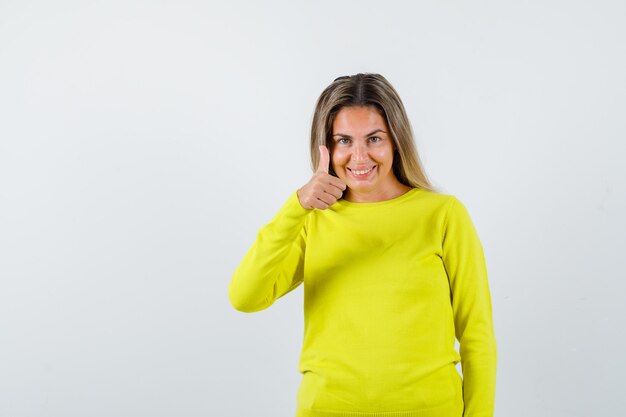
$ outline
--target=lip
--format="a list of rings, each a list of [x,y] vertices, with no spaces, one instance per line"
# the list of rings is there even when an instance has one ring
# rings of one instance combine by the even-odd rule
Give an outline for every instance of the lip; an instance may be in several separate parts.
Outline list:
[[[358,179],[365,179],[367,178],[375,172],[378,166],[379,165],[375,165],[368,173],[359,175],[360,174],[355,174],[352,170],[352,168],[347,168],[347,169],[352,177]],[[361,169],[356,169],[359,170],[363,170]]]

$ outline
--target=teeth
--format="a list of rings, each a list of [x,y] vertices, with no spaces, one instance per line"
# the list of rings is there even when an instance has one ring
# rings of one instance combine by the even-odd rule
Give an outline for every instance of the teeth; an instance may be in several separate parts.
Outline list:
[[[356,170],[352,170],[352,172],[358,175],[362,175],[367,173],[371,171],[373,168],[373,167],[368,170],[362,170],[360,171]]]

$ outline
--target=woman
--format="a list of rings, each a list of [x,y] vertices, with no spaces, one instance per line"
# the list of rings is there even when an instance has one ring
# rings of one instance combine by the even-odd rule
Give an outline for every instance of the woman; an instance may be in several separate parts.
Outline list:
[[[304,338],[299,364],[302,379],[297,398],[297,417],[385,416],[408,417],[488,417],[494,412],[497,355],[486,266],[482,246],[466,208],[456,197],[434,191],[422,169],[412,136],[409,120],[396,90],[379,74],[359,74],[335,79],[322,93],[315,108],[311,137],[312,167],[318,167],[310,180],[291,195],[273,219],[258,232],[257,238],[235,271],[228,288],[230,302],[239,311],[255,312],[266,308],[304,282]],[[463,378],[454,367],[460,360]],[[459,352],[454,348],[455,338],[459,340]]]

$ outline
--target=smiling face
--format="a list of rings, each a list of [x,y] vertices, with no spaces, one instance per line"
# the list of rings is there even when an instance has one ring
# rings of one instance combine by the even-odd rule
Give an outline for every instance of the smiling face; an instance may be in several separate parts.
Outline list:
[[[341,108],[334,119],[332,129],[331,162],[336,175],[348,185],[343,199],[356,202],[371,202],[388,200],[404,193],[410,188],[397,180],[393,171],[393,162],[395,146],[386,121],[374,107],[368,106],[352,106]]]

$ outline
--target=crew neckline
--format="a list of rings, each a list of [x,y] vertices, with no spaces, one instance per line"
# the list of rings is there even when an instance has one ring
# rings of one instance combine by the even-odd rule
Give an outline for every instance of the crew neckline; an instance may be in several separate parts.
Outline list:
[[[372,202],[353,202],[343,199],[343,198],[336,201],[336,204],[346,207],[365,208],[386,206],[395,204],[403,201],[408,199],[413,195],[422,190],[422,188],[413,187],[409,190],[403,194],[394,198],[388,200]]]

